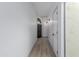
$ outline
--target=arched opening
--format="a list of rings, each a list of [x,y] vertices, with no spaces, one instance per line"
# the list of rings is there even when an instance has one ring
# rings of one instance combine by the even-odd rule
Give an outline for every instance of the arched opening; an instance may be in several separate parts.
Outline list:
[[[37,18],[37,38],[41,38],[42,36],[42,26],[40,18]]]

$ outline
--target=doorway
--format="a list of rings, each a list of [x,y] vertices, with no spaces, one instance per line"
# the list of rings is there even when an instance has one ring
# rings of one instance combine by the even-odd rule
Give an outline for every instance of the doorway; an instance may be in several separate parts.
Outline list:
[[[37,28],[37,38],[41,38],[42,36],[42,26],[40,18],[37,18],[37,23],[38,21]]]
[[[37,24],[37,38],[41,38],[42,36],[42,25],[41,24]]]

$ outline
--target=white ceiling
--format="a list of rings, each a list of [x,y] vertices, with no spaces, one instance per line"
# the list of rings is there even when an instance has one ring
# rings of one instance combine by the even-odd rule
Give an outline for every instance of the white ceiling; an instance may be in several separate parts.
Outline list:
[[[40,16],[48,16],[51,9],[54,10],[55,7],[57,3],[55,2],[33,2],[33,6],[35,7],[37,15]]]

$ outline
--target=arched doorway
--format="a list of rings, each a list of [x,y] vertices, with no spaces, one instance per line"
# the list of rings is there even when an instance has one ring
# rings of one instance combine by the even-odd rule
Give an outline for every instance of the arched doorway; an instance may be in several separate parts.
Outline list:
[[[42,26],[40,18],[37,18],[37,23],[38,21],[37,26],[37,38],[41,38],[42,36]]]

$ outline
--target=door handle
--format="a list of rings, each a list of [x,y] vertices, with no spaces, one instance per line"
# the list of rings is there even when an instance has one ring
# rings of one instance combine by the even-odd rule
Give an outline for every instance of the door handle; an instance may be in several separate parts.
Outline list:
[[[56,34],[53,33],[52,35],[54,36]]]
[[[56,33],[52,33],[52,36],[54,36],[59,33],[57,31]]]

